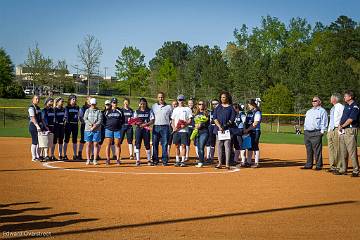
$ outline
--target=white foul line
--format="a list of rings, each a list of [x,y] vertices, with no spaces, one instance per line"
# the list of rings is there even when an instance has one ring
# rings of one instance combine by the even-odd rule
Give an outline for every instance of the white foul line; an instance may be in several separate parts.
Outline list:
[[[189,173],[183,172],[133,172],[122,172],[106,171],[88,170],[73,168],[64,168],[51,165],[56,162],[46,162],[42,164],[44,165],[42,166],[53,169],[57,169],[69,171],[87,172],[94,173],[115,174],[122,174],[143,175],[191,175],[212,174],[224,174],[238,172],[241,170],[237,168],[228,171],[224,171],[220,170],[217,172],[187,172]],[[65,162],[63,161],[57,161],[60,162]]]

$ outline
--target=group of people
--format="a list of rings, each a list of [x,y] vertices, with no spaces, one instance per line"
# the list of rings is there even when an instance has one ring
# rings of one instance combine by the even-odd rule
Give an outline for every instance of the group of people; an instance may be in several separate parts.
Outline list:
[[[244,167],[259,167],[260,154],[259,149],[261,111],[254,99],[249,100],[245,106],[232,102],[232,97],[227,91],[220,92],[219,99],[211,100],[211,110],[208,110],[207,101],[190,99],[186,102],[185,95],[180,95],[170,104],[165,103],[165,95],[162,91],[157,94],[157,102],[149,108],[146,98],[140,98],[137,110],[129,108],[130,100],[124,97],[123,106],[119,107],[117,98],[106,100],[104,109],[99,109],[95,98],[88,97],[83,107],[77,106],[77,97],[73,95],[69,96],[66,106],[64,106],[64,99],[60,97],[55,99],[51,98],[46,99],[44,110],[39,109],[39,96],[33,96],[31,104],[28,109],[30,122],[29,129],[32,139],[31,152],[33,161],[44,160],[57,160],[54,153],[56,143],[58,147],[59,160],[68,161],[67,148],[71,137],[73,145],[73,160],[82,160],[82,151],[86,142],[86,164],[98,165],[99,153],[102,146],[106,147],[106,164],[110,164],[110,160],[114,158],[117,164],[121,164],[121,146],[126,136],[129,152],[129,160],[134,159],[136,166],[141,166],[140,155],[141,144],[145,147],[147,164],[153,166],[159,164],[159,143],[162,148],[161,162],[163,166],[168,166],[171,146],[176,146],[175,167],[182,167],[187,165],[192,141],[196,152],[197,162],[196,167],[201,167],[207,164],[213,164],[215,148],[217,145],[218,163],[215,167],[220,169],[224,165],[228,170],[233,165],[240,165]],[[54,133],[53,144],[49,151],[38,148],[38,133],[44,131]],[[78,135],[79,123],[81,137],[78,147]],[[132,143],[135,134],[135,147]],[[251,162],[254,154],[255,163]],[[114,154],[111,158],[110,151]]]
[[[359,106],[355,100],[353,91],[346,91],[343,97],[345,104],[341,104],[341,96],[338,94],[333,94],[330,99],[330,101],[333,106],[330,111],[330,115],[329,119],[326,110],[322,107],[322,103],[320,98],[316,96],[312,98],[312,108],[306,112],[304,127],[304,141],[307,153],[307,163],[301,168],[305,170],[313,168],[314,161],[315,159],[316,165],[315,170],[322,170],[323,166],[322,147],[322,137],[327,130],[327,134],[329,155],[329,163],[330,167],[327,171],[336,175],[347,175],[348,163],[349,158],[352,162],[352,177],[359,177],[359,165],[357,151],[357,140],[359,124]]]

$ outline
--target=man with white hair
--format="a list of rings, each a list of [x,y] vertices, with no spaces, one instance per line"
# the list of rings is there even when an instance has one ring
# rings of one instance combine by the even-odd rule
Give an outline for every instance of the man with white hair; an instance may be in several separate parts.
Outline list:
[[[330,102],[333,106],[330,111],[330,119],[328,129],[327,137],[328,141],[329,161],[330,169],[328,169],[328,172],[333,172],[337,170],[338,157],[339,147],[339,138],[338,129],[344,108],[344,106],[339,102],[340,100],[340,95],[338,94],[333,94],[330,99]]]
[[[307,163],[300,169],[312,169],[313,165],[313,160],[315,157],[316,165],[315,170],[322,170],[323,165],[322,150],[322,137],[327,128],[328,124],[328,116],[326,111],[321,105],[321,101],[318,96],[314,96],[312,100],[312,108],[307,111],[306,114],[304,126],[304,142],[306,147],[307,155]]]

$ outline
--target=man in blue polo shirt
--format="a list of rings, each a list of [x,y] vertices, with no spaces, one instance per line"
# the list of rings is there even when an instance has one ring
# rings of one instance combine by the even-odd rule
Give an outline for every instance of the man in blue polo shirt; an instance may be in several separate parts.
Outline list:
[[[354,100],[354,93],[351,91],[346,91],[344,95],[344,99],[346,103],[343,112],[338,129],[339,129],[339,135],[340,149],[338,165],[339,170],[333,174],[340,175],[347,175],[347,158],[351,159],[353,168],[352,177],[359,177],[359,166],[357,152],[357,139],[359,123],[359,106]]]
[[[328,116],[326,110],[321,106],[321,102],[320,97],[314,96],[312,100],[312,108],[307,111],[306,114],[304,126],[304,142],[306,147],[307,155],[307,163],[301,169],[313,169],[313,160],[315,157],[316,165],[315,170],[322,170],[323,165],[322,148],[322,137],[327,128],[328,124]]]

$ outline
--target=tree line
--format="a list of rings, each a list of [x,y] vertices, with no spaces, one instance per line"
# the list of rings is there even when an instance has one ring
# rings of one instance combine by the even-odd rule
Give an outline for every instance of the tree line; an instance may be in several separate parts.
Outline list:
[[[154,57],[146,64],[144,60],[145,56],[134,46],[128,46],[124,47],[115,62],[116,76],[120,81],[114,83],[102,82],[102,88],[117,90],[118,94],[141,96],[155,96],[158,91],[165,91],[169,98],[174,98],[179,94],[184,94],[188,97],[207,100],[218,97],[218,93],[222,90],[227,90],[231,93],[235,101],[244,103],[249,98],[260,97],[263,101],[263,110],[270,113],[285,113],[294,112],[303,113],[309,106],[309,102],[312,96],[316,95],[325,100],[334,92],[340,93],[347,89],[352,89],[358,96],[360,92],[360,27],[359,23],[346,16],[340,16],[333,22],[328,25],[317,22],[313,26],[302,18],[292,18],[287,24],[272,16],[264,16],[259,26],[249,29],[245,24],[234,30],[232,39],[223,50],[216,46],[190,46],[186,43],[178,41],[167,41],[156,52]],[[96,46],[88,48],[86,52],[81,53],[79,44],[79,60],[82,65],[81,71],[90,75],[100,63],[99,59],[102,52],[100,43],[96,42]],[[99,53],[93,66],[86,66],[86,61],[80,55],[86,56],[95,52]],[[84,40],[84,46],[91,37],[94,42],[93,36],[87,36]]]

